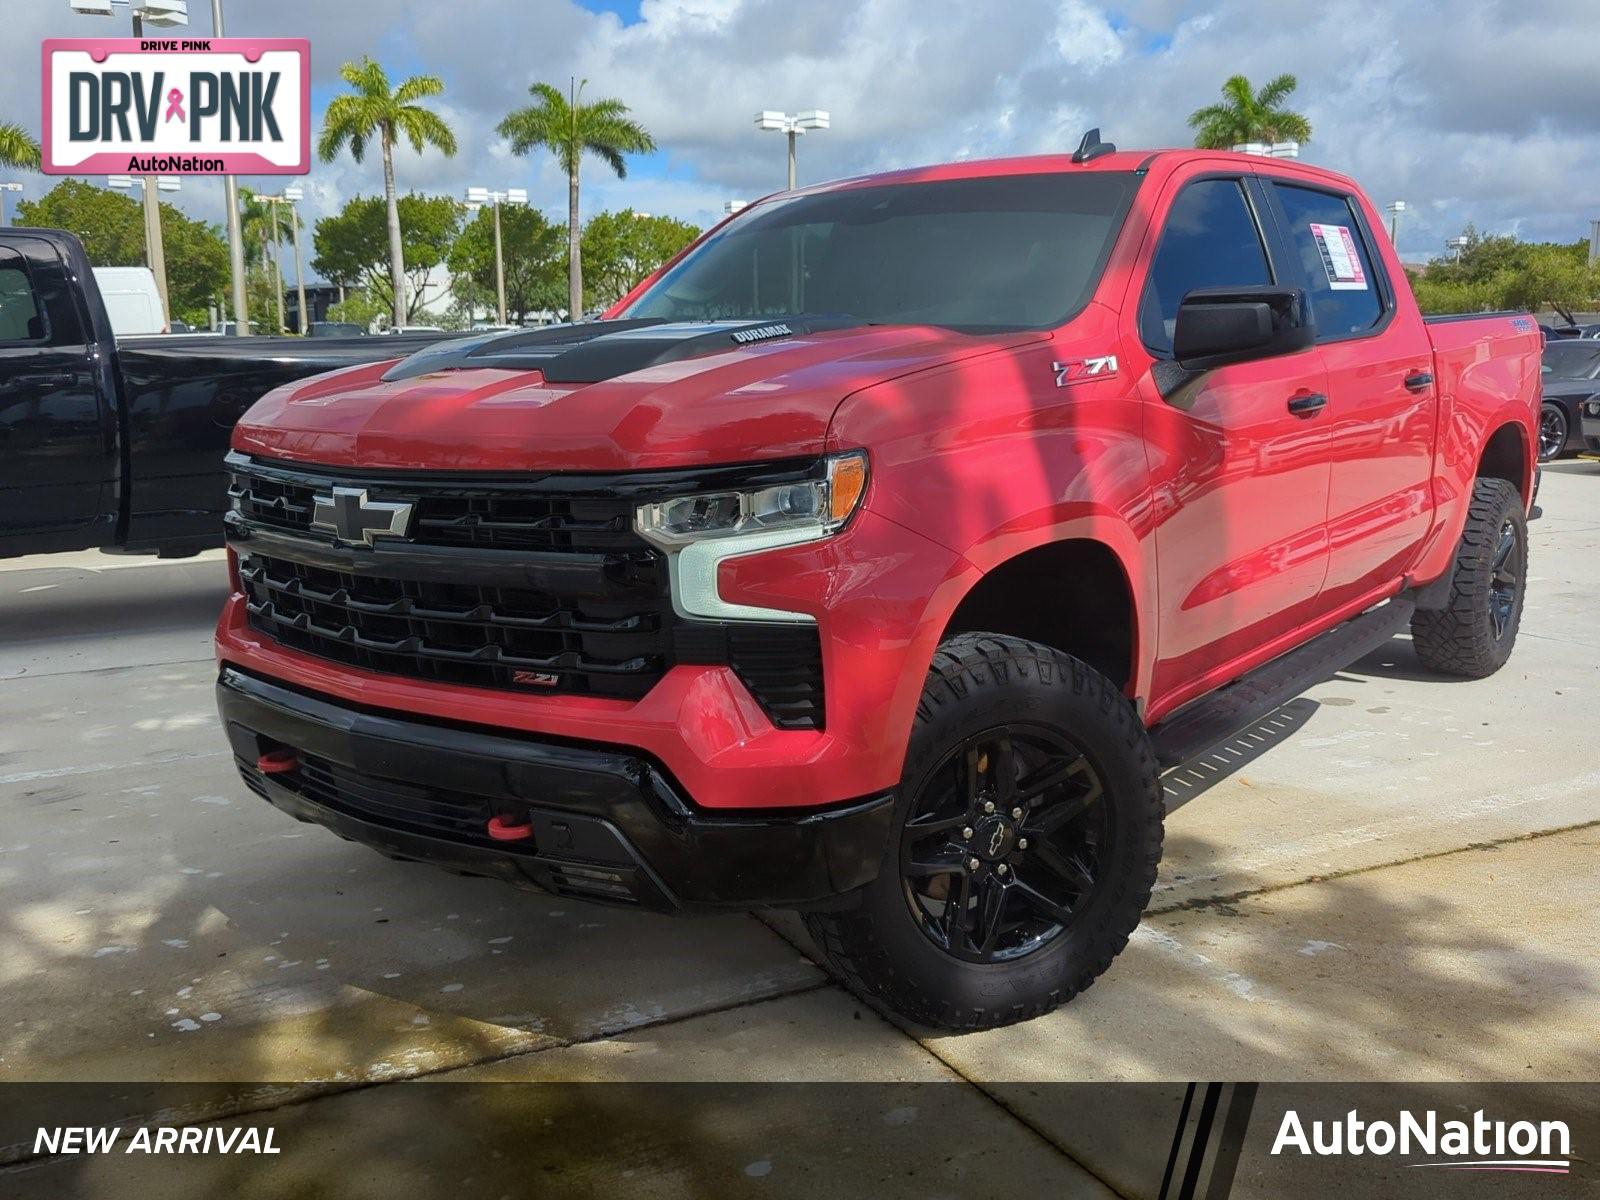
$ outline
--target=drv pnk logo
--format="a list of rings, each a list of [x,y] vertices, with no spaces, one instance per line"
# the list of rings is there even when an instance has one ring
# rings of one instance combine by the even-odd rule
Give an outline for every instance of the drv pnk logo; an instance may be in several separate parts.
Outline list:
[[[48,39],[43,46],[44,172],[54,174],[306,174],[310,165],[309,43],[304,39]]]

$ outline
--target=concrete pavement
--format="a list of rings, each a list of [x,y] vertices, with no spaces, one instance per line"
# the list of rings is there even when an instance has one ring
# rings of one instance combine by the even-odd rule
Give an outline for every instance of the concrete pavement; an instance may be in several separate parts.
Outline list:
[[[285,818],[248,794],[234,776],[212,708],[208,625],[225,588],[218,559],[163,564],[89,556],[0,562],[0,1078],[321,1081],[336,1087],[429,1075],[438,1079],[963,1080],[976,1097],[1009,1081],[1060,1079],[1583,1079],[1597,1076],[1593,1013],[1600,1011],[1595,872],[1600,773],[1593,732],[1600,693],[1600,463],[1547,468],[1523,635],[1509,668],[1488,682],[1451,682],[1427,675],[1403,638],[1307,694],[1250,735],[1171,777],[1168,850],[1151,916],[1111,972],[1077,1002],[1030,1025],[960,1039],[893,1028],[827,981],[792,918],[676,920],[591,907],[396,863]],[[1074,1142],[1073,1122],[1011,1100],[982,1109],[996,1133],[1090,1191],[1115,1174],[1111,1151]],[[296,1105],[333,1114],[382,1109],[386,1087]],[[236,1096],[239,1112],[313,1094],[298,1086]]]

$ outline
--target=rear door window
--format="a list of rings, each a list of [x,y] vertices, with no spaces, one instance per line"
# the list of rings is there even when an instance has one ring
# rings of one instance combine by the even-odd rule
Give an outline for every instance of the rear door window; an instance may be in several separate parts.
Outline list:
[[[1269,284],[1273,281],[1267,255],[1256,221],[1238,179],[1204,179],[1186,185],[1169,212],[1152,265],[1140,310],[1141,338],[1153,354],[1170,358],[1178,308],[1185,294],[1198,288]]]
[[[15,251],[0,247],[0,344],[23,344],[43,341],[46,335],[44,319],[22,258]]]
[[[1298,262],[1315,318],[1319,342],[1349,337],[1373,330],[1385,312],[1383,285],[1362,228],[1348,196],[1275,181],[1271,184],[1283,212],[1288,240]]]

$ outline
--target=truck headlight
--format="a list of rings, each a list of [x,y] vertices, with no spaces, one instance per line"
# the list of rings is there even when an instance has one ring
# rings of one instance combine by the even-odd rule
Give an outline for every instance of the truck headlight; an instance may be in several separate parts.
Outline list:
[[[636,509],[635,524],[638,534],[668,554],[674,604],[681,616],[725,620],[812,621],[808,614],[728,603],[717,594],[717,569],[726,558],[824,539],[840,530],[858,508],[867,486],[867,457],[862,450],[828,457],[822,478],[775,485],[757,490],[689,495],[645,504]]]

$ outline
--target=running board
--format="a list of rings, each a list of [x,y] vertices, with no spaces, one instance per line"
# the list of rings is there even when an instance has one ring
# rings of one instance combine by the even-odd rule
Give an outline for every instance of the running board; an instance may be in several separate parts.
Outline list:
[[[1179,765],[1204,750],[1254,724],[1313,685],[1321,683],[1387,642],[1408,623],[1416,605],[1409,596],[1399,596],[1323,633],[1301,647],[1284,654],[1214,692],[1191,703],[1149,731],[1159,764],[1164,770]]]

